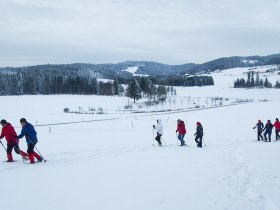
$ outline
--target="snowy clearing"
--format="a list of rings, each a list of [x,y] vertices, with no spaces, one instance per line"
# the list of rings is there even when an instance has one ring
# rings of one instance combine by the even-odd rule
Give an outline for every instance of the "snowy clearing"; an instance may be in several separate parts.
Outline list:
[[[231,89],[228,84],[236,79],[231,76],[215,73],[214,78],[216,86],[210,87],[177,88],[177,99],[176,106],[180,107],[183,98],[182,106],[187,106],[187,97],[200,98],[200,104],[206,97],[220,97],[254,99],[252,103],[179,113],[150,113],[132,114],[124,112],[117,112],[98,115],[64,113],[63,109],[67,107],[73,110],[78,108],[99,107],[109,110],[120,110],[129,100],[124,97],[108,97],[65,95],[59,96],[9,96],[1,97],[2,106],[0,116],[13,124],[17,132],[20,133],[19,120],[23,116],[34,125],[39,124],[93,120],[111,119],[113,120],[98,121],[52,126],[36,126],[39,140],[38,148],[48,161],[34,165],[24,164],[19,156],[13,153],[16,163],[5,163],[6,155],[4,149],[0,149],[0,177],[3,191],[1,195],[2,203],[1,209],[6,210],[24,209],[33,210],[59,210],[63,209],[72,210],[80,209],[117,210],[167,210],[182,209],[203,210],[207,209],[224,210],[244,209],[249,210],[280,210],[280,201],[278,197],[280,190],[280,172],[277,161],[280,157],[280,142],[273,141],[269,143],[256,141],[256,131],[252,129],[258,119],[274,121],[279,116],[280,98],[280,91],[275,89]],[[163,147],[153,146],[153,126],[157,118],[161,118],[164,126],[163,139],[165,143]],[[188,146],[181,147],[177,146],[176,133],[176,122],[179,118],[185,121],[187,130],[185,139]],[[201,149],[197,148],[194,141],[195,125],[198,120],[203,124],[205,134],[204,138],[206,146]],[[21,139],[20,143],[21,149],[26,150],[25,140]],[[14,194],[13,204],[8,202]],[[267,102],[258,102],[265,98]]]

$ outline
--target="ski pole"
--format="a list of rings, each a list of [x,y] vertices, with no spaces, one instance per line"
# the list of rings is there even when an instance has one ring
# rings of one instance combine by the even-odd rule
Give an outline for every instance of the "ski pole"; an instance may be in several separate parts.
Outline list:
[[[166,146],[167,146],[167,145],[163,139],[162,137],[161,139]]]
[[[44,161],[45,162],[47,161],[45,159],[37,148],[36,146],[31,139],[29,139],[34,146],[37,151],[41,157]]]
[[[203,137],[202,136],[202,140],[204,144],[204,146],[206,146],[205,142]]]
[[[37,148],[35,144],[34,147],[35,147],[37,151],[40,155],[44,161],[45,162],[47,161],[45,159]]]
[[[176,135],[177,147],[178,145],[178,140],[177,131],[175,135]]]
[[[7,152],[7,150],[5,146],[4,145],[0,139],[1,146],[2,145],[6,152]]]
[[[153,147],[154,145],[154,127],[153,129]]]

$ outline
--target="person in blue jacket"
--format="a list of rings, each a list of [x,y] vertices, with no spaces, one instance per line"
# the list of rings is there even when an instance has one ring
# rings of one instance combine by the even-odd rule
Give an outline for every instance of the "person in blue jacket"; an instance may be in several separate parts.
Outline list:
[[[28,122],[27,121],[25,118],[21,118],[20,121],[20,122],[22,126],[21,134],[17,136],[18,139],[22,138],[25,136],[27,144],[27,151],[30,161],[31,164],[35,164],[34,157],[40,162],[44,159],[34,151],[34,148],[38,141],[37,136],[37,134],[32,124]]]
[[[267,134],[268,136],[269,141],[268,139],[268,141],[271,142],[271,136],[273,128],[274,127],[270,120],[267,120],[267,122],[263,130],[264,131],[266,132],[264,132],[265,142],[267,142]]]

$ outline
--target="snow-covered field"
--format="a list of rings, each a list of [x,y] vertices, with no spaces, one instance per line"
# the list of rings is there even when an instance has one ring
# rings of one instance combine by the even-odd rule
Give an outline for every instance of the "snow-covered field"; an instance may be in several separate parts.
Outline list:
[[[35,127],[38,133],[39,142],[37,147],[48,161],[34,165],[24,164],[16,153],[13,158],[19,161],[12,163],[5,163],[6,155],[2,147],[0,151],[1,206],[0,210],[14,210],[18,209],[35,210],[74,210],[78,209],[89,210],[175,210],[187,209],[196,210],[235,210],[239,209],[250,210],[280,210],[280,171],[278,161],[280,157],[280,142],[275,142],[267,143],[256,141],[256,131],[252,129],[258,119],[266,120],[280,118],[280,90],[272,89],[237,89],[229,88],[237,76],[223,72],[213,74],[215,86],[207,87],[177,88],[179,108],[183,98],[191,97],[196,98],[216,97],[254,99],[256,102],[202,110],[193,109],[177,112],[129,114],[123,111],[98,115],[82,114],[67,114],[62,111],[66,107],[73,110],[102,107],[106,110],[121,110],[128,102],[128,98],[122,97],[75,96],[71,95],[53,96],[6,96],[1,98],[0,118],[5,119],[14,125],[18,134],[20,131],[19,120],[22,116],[35,125],[84,121],[83,123],[41,126]],[[152,126],[158,118],[162,119],[164,128],[163,139],[165,143],[163,147],[153,146],[153,133]],[[176,135],[176,122],[179,118],[185,121],[187,129],[186,142],[189,146],[181,147],[177,146]],[[201,149],[197,148],[194,141],[195,124],[199,120],[204,127],[206,146]],[[26,141],[22,139],[20,145],[22,149],[26,149]],[[258,102],[264,99],[268,102]],[[183,100],[183,107],[187,100]],[[278,75],[272,76],[280,79]]]

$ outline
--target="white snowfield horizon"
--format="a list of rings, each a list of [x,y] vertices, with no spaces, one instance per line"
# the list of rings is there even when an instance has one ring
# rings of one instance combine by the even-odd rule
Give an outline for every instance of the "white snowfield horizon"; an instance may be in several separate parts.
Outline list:
[[[239,68],[212,73],[216,85],[205,87],[175,87],[178,94],[164,104],[148,108],[143,105],[143,98],[134,105],[133,100],[126,97],[67,95],[1,96],[0,118],[5,119],[14,126],[18,135],[21,131],[19,120],[24,117],[35,126],[39,141],[37,147],[48,161],[32,165],[23,163],[20,157],[13,152],[15,163],[6,163],[6,154],[3,148],[0,149],[0,176],[2,192],[1,197],[2,203],[0,208],[4,210],[18,210],[18,208],[32,210],[59,210],[63,209],[72,210],[80,209],[87,210],[95,209],[102,210],[182,210],[186,209],[197,210],[234,210],[238,209],[251,210],[280,210],[280,170],[278,164],[280,157],[280,142],[275,142],[274,129],[271,142],[256,142],[256,132],[253,128],[259,119],[265,122],[280,117],[280,89],[233,89],[233,83],[236,78],[245,77],[250,68]],[[163,120],[163,139],[165,143],[163,147],[153,146],[153,126],[158,118]],[[185,121],[187,132],[185,139],[187,146],[177,146],[176,131],[177,118]],[[198,109],[194,107],[205,108],[216,105],[212,98],[223,98],[222,105],[230,104],[235,99],[250,99],[254,102],[211,109]],[[204,145],[202,149],[196,147],[194,140],[195,125],[198,120],[204,127]],[[271,73],[264,73],[273,66],[258,67],[273,85],[280,79],[279,71]],[[149,113],[132,113],[123,107],[128,104],[133,104],[132,111],[145,111]],[[44,126],[36,126],[42,124],[62,123],[65,122],[85,122],[79,123]],[[20,148],[26,150],[26,139],[20,139]],[[64,107],[83,114],[64,113]],[[177,113],[173,112],[181,109],[194,111]],[[101,106],[104,114],[95,114]],[[173,111],[161,113],[152,111],[169,110]],[[94,114],[85,114],[90,110],[96,110]],[[216,101],[218,106],[221,101]],[[2,139],[4,146],[6,141]]]

